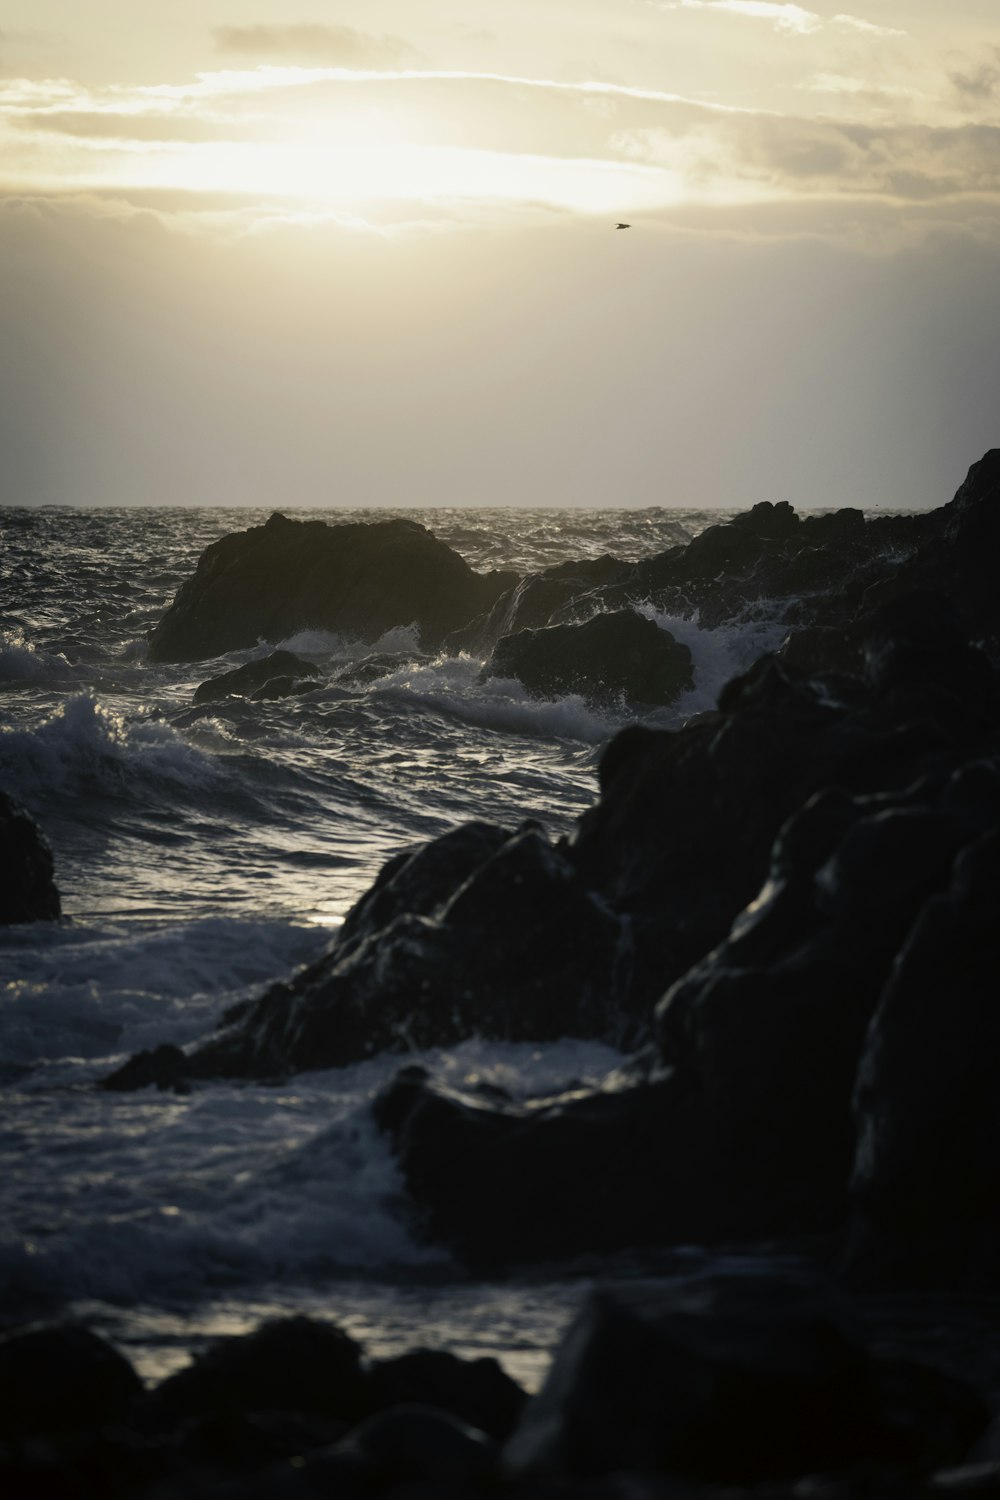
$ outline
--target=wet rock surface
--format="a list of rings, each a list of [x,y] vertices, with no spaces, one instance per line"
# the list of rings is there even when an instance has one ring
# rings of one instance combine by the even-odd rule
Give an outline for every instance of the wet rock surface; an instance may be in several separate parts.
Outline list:
[[[251,697],[266,693],[270,687],[273,695],[275,683],[281,684],[282,693],[296,690],[295,686],[305,679],[315,679],[319,674],[316,667],[289,651],[279,650],[270,653],[264,658],[251,662],[203,682],[195,691],[193,700],[195,704],[215,701],[230,696]]]
[[[155,661],[193,661],[256,645],[259,640],[279,641],[307,628],[373,641],[394,627],[417,624],[425,647],[435,648],[446,634],[490,607],[497,595],[514,581],[510,574],[477,575],[460,556],[417,523],[405,520],[331,526],[319,521],[292,521],[275,512],[265,525],[226,536],[206,549],[193,576],[183,586],[150,637],[150,658]]]
[[[630,609],[596,615],[584,623],[552,626],[537,630],[524,629],[501,638],[484,668],[483,677],[516,677],[535,698],[550,698],[576,692],[592,703],[628,702],[655,705],[671,704],[694,684],[690,650],[668,632]]]
[[[50,848],[29,814],[0,789],[0,925],[57,919],[61,912],[60,896],[54,880],[54,864]]]

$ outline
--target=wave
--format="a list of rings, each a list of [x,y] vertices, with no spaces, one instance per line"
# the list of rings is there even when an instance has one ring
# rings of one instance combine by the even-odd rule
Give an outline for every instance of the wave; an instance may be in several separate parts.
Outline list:
[[[0,728],[0,765],[7,788],[26,797],[41,791],[118,793],[163,782],[184,791],[211,786],[225,774],[216,761],[187,741],[168,724],[159,720],[141,720],[131,723],[101,703],[88,691],[67,699],[56,713],[34,730]]]
[[[66,657],[59,653],[51,654],[38,649],[20,630],[0,630],[0,682],[27,682],[37,684],[50,679],[64,679],[72,673],[72,668]]]
[[[0,1243],[0,1316],[57,1301],[90,1298],[129,1304],[143,1299],[181,1297],[187,1304],[225,1288],[246,1290],[273,1281],[316,1282],[344,1271],[448,1265],[446,1252],[423,1244],[413,1231],[398,1164],[373,1122],[369,1101],[399,1067],[400,1059],[381,1057],[350,1068],[299,1077],[282,1087],[216,1085],[180,1098],[148,1092],[118,1099],[86,1092],[52,1106],[46,1132],[52,1163],[42,1182],[31,1163],[18,1155],[8,1168],[9,1226]],[[621,1061],[620,1054],[598,1043],[566,1042],[548,1046],[473,1041],[449,1051],[420,1054],[418,1059],[447,1081],[470,1089],[486,1082],[525,1095],[596,1082]],[[43,1222],[58,1227],[59,1234],[27,1239],[12,1226]],[[52,1095],[34,1097],[36,1109],[46,1106]],[[85,1155],[70,1148],[85,1140]]]
[[[3,957],[5,984],[0,996],[0,1057],[9,1067],[72,1061],[70,1069],[48,1066],[43,1079],[48,1087],[58,1075],[78,1082],[77,1062],[92,1059],[106,1065],[113,1056],[168,1043],[183,1045],[207,1033],[227,1006],[258,990],[262,984],[318,956],[335,929],[291,922],[208,918],[164,926],[75,926],[27,929],[5,939]]]
[[[733,623],[708,629],[700,626],[697,615],[684,617],[658,611],[651,605],[637,605],[637,612],[653,620],[691,650],[695,682],[693,689],[681,696],[667,714],[681,723],[692,715],[716,709],[720,690],[731,678],[744,672],[764,653],[777,650],[788,633],[788,626],[766,612],[766,607],[758,604],[753,613]]]

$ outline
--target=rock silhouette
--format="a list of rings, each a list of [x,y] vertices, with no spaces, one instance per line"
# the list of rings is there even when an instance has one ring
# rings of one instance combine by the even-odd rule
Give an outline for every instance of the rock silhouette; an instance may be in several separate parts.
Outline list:
[[[150,637],[150,659],[157,661],[193,661],[256,645],[261,640],[277,642],[305,629],[325,630],[372,642],[391,628],[417,623],[424,646],[434,650],[445,635],[490,607],[497,595],[514,580],[510,574],[477,575],[460,556],[409,519],[329,526],[320,521],[292,521],[275,512],[265,525],[227,536],[205,549],[193,576],[185,583]]]

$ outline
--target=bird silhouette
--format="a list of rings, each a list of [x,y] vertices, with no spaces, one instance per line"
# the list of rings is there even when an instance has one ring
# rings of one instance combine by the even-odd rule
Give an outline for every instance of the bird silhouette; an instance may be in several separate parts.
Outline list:
[[[622,230],[630,228],[631,226],[629,223],[619,222],[614,226],[616,230]]]

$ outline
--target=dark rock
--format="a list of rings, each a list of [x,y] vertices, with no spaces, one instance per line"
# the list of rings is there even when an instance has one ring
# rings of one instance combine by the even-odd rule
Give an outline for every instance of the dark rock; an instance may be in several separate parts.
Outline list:
[[[486,609],[515,580],[511,574],[476,575],[463,559],[418,524],[408,520],[329,526],[320,521],[296,522],[275,513],[266,524],[226,536],[205,550],[194,574],[183,586],[150,637],[150,658],[155,661],[191,661],[255,645],[260,640],[279,640],[307,628],[322,629],[373,641],[393,627],[417,624],[424,647],[434,650],[444,636]]]
[[[440,1484],[478,1482],[488,1478],[497,1466],[497,1446],[483,1433],[467,1425],[451,1414],[429,1405],[414,1403],[396,1406],[370,1417],[357,1428],[345,1446],[363,1458],[381,1482],[424,1480]]]
[[[489,1273],[512,1263],[573,1257],[583,1253],[697,1238],[703,1229],[712,1184],[700,1178],[697,1133],[701,1122],[689,1089],[670,1072],[651,1080],[611,1075],[601,1090],[573,1090],[562,1096],[519,1105],[462,1093],[432,1082],[424,1070],[412,1067],[402,1070],[374,1101],[375,1120],[393,1139],[419,1212],[418,1225],[431,1239],[446,1244],[472,1268]]]
[[[529,1405],[504,1454],[507,1471],[517,1477],[573,1479],[627,1470],[676,1473],[700,1482],[745,1485],[886,1464],[912,1476],[965,1455],[988,1420],[985,1405],[962,1383],[900,1363],[884,1364],[868,1355],[833,1296],[818,1287],[756,1276],[709,1279],[665,1290],[656,1285],[592,1294],[564,1338],[543,1387]],[[950,1418],[928,1438],[919,1421],[925,1406],[929,1381]]]
[[[495,1359],[462,1360],[443,1350],[416,1349],[394,1359],[373,1363],[369,1372],[372,1403],[377,1409],[420,1402],[450,1413],[499,1442],[505,1441],[513,1430],[527,1398],[524,1392],[503,1370]]]
[[[995,764],[973,767],[953,790],[955,799],[985,820],[985,807],[993,802],[992,828],[967,845],[955,860],[951,884],[928,900],[899,953],[871,1023],[858,1076],[856,1101],[858,1142],[852,1189],[865,1214],[876,1226],[897,1236],[948,1239],[961,1255],[968,1254],[972,1232],[1000,1232],[1000,1104],[995,1086],[996,1059],[1000,1056],[1000,1010],[997,979],[997,912],[1000,908],[1000,769]]]
[[[549,698],[577,692],[593,703],[621,701],[668,704],[694,685],[690,651],[652,621],[628,609],[595,616],[583,624],[551,626],[541,630],[525,630],[501,638],[483,672],[484,677],[516,677],[534,697]]]
[[[462,1098],[423,1079],[402,1078],[378,1101],[377,1118],[393,1137],[426,1229],[476,1265],[620,1245],[831,1230],[846,1212],[855,1141],[850,1099],[869,1024],[905,968],[906,947],[986,828],[1000,828],[998,733],[995,678],[946,612],[938,612],[930,651],[925,610],[915,610],[913,647],[905,648],[908,613],[895,604],[872,631],[869,658],[878,689],[858,680],[801,683],[771,659],[726,687],[719,716],[670,736],[634,727],[611,744],[602,771],[602,803],[582,820],[570,855],[629,930],[629,965],[616,970],[617,995],[649,992],[658,976],[681,972],[657,1011],[659,1070],[651,1082],[521,1107]],[[959,1118],[954,1136],[942,1133],[945,1159],[973,1214],[977,1191],[994,1198],[995,1172],[971,1145],[967,1187],[954,1154],[970,1121]],[[984,917],[979,938],[962,929],[956,975],[971,967],[989,983],[991,942]],[[984,1157],[995,1160],[996,1129],[980,1088],[968,1091]],[[748,907],[713,948],[710,923],[729,928],[731,903],[743,881]],[[944,963],[923,968],[938,997],[951,994]],[[997,1038],[977,1020],[978,1059],[994,1057]],[[918,1149],[909,1168],[915,1201],[922,1157]],[[925,669],[912,671],[920,639]],[[984,1006],[970,978],[970,1005]]]
[[[159,1426],[175,1426],[186,1421],[251,1412],[295,1412],[353,1421],[369,1410],[367,1381],[361,1366],[361,1350],[354,1340],[336,1326],[301,1317],[290,1317],[266,1322],[249,1335],[219,1340],[189,1366],[162,1382],[147,1399],[148,1419]]]
[[[338,683],[350,686],[364,687],[404,668],[427,662],[432,658],[426,655],[414,652],[406,653],[378,653],[370,655],[338,671],[336,675]]]
[[[144,1050],[132,1056],[119,1068],[101,1082],[100,1087],[114,1091],[131,1091],[153,1086],[162,1092],[170,1090],[186,1092],[191,1069],[186,1054],[174,1044],[162,1044],[153,1049]]]
[[[445,640],[445,649],[453,652],[464,650],[480,654],[490,651],[501,637],[525,630],[536,630],[555,623],[566,623],[559,618],[569,609],[575,618],[584,618],[603,609],[599,601],[588,606],[588,601],[595,598],[595,591],[627,580],[633,572],[632,566],[608,555],[596,559],[568,561],[519,580],[499,597],[491,610]]]
[[[60,897],[54,882],[54,869],[52,855],[48,845],[30,816],[4,793],[0,790],[0,925],[58,919],[61,913]]]
[[[472,1033],[507,1040],[554,1040],[566,1035],[627,1035],[631,1020],[618,1004],[613,980],[623,936],[620,924],[582,885],[567,857],[532,825],[498,842],[489,825],[474,825],[471,837],[463,829],[403,862],[392,861],[357,914],[351,913],[341,938],[318,963],[227,1017],[228,1027],[189,1058],[195,1076],[275,1076],[292,1070],[341,1066],[379,1051],[452,1044]]]
[[[0,1436],[19,1436],[35,1433],[55,1433],[123,1421],[142,1392],[142,1384],[129,1362],[102,1338],[79,1324],[69,1323],[16,1334],[0,1340]]]
[[[197,704],[214,701],[231,695],[249,697],[274,684],[275,680],[297,683],[303,678],[315,678],[320,674],[316,667],[288,651],[278,650],[261,659],[253,661],[201,683],[195,691],[193,702]]]
[[[341,1441],[349,1429],[344,1420],[294,1410],[214,1410],[203,1416],[194,1415],[184,1424],[177,1448],[186,1465],[214,1471],[227,1476],[252,1473],[306,1452],[329,1447]]]

